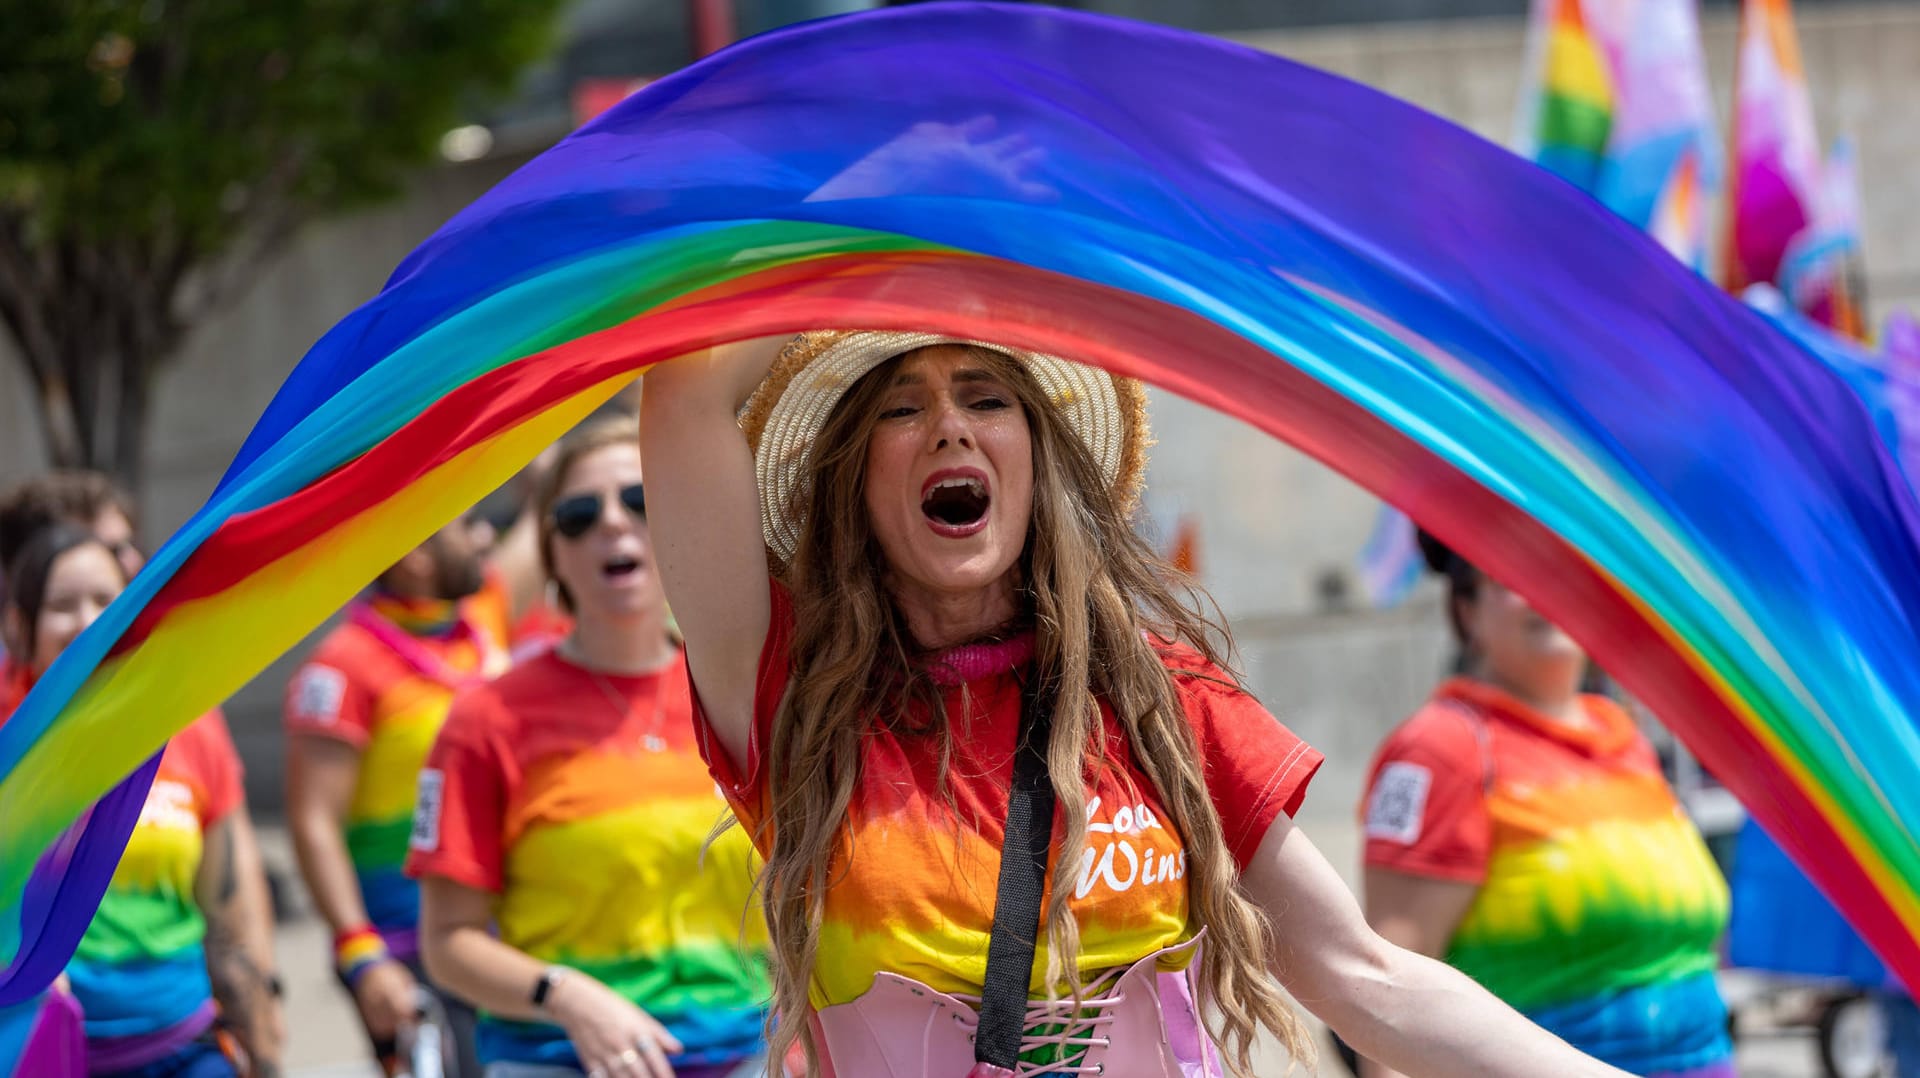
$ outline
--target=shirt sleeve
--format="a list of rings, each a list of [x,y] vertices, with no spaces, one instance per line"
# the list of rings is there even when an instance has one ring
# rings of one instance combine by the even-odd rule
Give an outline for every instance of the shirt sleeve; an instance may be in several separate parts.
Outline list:
[[[760,818],[759,808],[763,791],[762,750],[771,735],[773,722],[785,694],[790,672],[790,648],[795,625],[791,599],[786,589],[770,579],[770,616],[768,633],[757,664],[753,714],[744,768],[736,765],[715,737],[689,673],[695,727],[700,753],[734,811],[750,829]]]
[[[351,675],[337,652],[324,647],[319,655],[302,666],[290,681],[285,700],[284,725],[288,733],[314,734],[346,742],[358,748],[364,748],[370,736],[372,694],[364,680]]]
[[[244,803],[243,767],[223,715],[217,708],[197,720],[180,735],[204,799],[200,809],[202,829],[210,828]]]
[[[499,893],[504,887],[503,840],[508,782],[492,716],[497,700],[490,691],[484,688],[457,697],[419,775],[414,819],[404,871],[411,877],[438,877],[491,893]]]
[[[1199,676],[1176,674],[1176,680],[1199,748],[1209,794],[1221,821],[1224,836],[1240,868],[1244,871],[1268,831],[1281,814],[1293,815],[1302,804],[1309,782],[1323,761],[1322,755],[1298,737],[1249,694],[1231,683],[1223,671],[1214,670]]]
[[[1470,718],[1449,709],[1429,706],[1390,735],[1375,760],[1361,808],[1365,865],[1417,876],[1467,883],[1484,883],[1491,849],[1491,822],[1485,799],[1486,762]]]

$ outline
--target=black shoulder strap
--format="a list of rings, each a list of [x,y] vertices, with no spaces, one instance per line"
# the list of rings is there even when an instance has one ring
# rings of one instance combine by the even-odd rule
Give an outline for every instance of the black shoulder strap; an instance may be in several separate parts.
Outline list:
[[[1022,712],[1012,774],[996,900],[975,1042],[975,1061],[1012,1071],[1017,1064],[1029,997],[1028,987],[1041,921],[1052,836],[1055,798],[1047,761],[1052,715],[1041,710],[1036,676],[1022,681]]]

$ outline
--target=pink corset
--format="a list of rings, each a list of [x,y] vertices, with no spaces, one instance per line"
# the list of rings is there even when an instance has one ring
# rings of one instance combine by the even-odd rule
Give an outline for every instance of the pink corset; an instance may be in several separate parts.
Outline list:
[[[1225,1073],[1198,1012],[1189,974],[1199,957],[1200,939],[1159,951],[1087,984],[1077,1009],[1070,1000],[1032,1002],[1028,1009],[1023,1051],[1050,1046],[1066,1049],[1067,1060],[1048,1064],[1021,1064],[1013,1073],[1019,1078],[1049,1075],[1099,1075],[1105,1078],[1218,1078]],[[945,994],[903,976],[882,971],[867,992],[854,1001],[825,1008],[814,1015],[815,1038],[824,1045],[823,1078],[963,1078],[973,1066],[972,1034],[977,1023],[978,998]],[[1176,972],[1162,972],[1162,964],[1182,967]]]

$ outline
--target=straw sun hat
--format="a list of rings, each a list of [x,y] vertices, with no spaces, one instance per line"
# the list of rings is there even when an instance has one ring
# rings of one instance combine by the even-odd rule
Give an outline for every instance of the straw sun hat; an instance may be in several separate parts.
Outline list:
[[[791,510],[801,502],[811,448],[836,404],[859,378],[890,358],[928,346],[952,344],[986,348],[1020,361],[1089,449],[1124,512],[1131,512],[1142,486],[1149,438],[1144,389],[1137,381],[1056,357],[985,342],[930,333],[840,330],[802,334],[788,343],[741,413],[740,423],[754,454],[765,543],[783,564],[797,551],[802,523]]]

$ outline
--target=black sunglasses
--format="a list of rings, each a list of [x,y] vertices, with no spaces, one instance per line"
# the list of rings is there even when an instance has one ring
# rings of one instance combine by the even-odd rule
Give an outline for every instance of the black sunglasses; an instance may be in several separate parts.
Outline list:
[[[558,501],[553,507],[551,514],[555,529],[562,536],[572,539],[582,536],[600,520],[605,508],[603,494],[596,492],[576,495]],[[643,485],[637,483],[622,488],[618,493],[618,500],[634,518],[644,521],[646,514]]]

